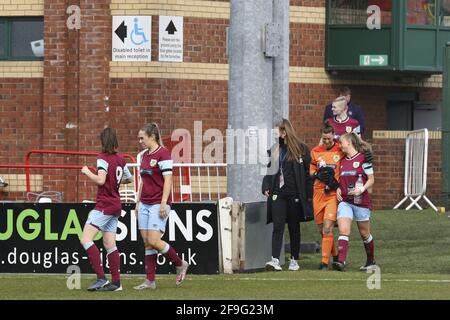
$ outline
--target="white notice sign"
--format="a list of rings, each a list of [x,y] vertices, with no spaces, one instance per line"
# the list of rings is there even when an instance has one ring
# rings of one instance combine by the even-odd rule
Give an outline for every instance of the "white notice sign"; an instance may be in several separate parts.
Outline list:
[[[183,62],[183,17],[171,16],[159,16],[159,61],[179,62]]]
[[[112,61],[151,61],[151,16],[113,16],[112,37]]]

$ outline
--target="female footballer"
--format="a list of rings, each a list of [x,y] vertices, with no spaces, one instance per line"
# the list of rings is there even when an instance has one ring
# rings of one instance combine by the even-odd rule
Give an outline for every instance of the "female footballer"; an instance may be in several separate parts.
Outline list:
[[[80,171],[98,186],[95,209],[91,211],[85,224],[82,236],[81,243],[87,253],[91,265],[97,276],[97,280],[88,288],[88,291],[121,291],[122,287],[120,283],[120,257],[119,252],[116,246],[116,234],[119,217],[122,209],[119,192],[120,183],[128,183],[132,182],[132,177],[127,167],[124,159],[121,155],[117,153],[118,143],[116,133],[112,128],[107,127],[101,132],[100,137],[102,147],[102,151],[97,158],[97,173],[95,174],[90,171],[86,165]],[[106,279],[100,257],[100,253],[93,240],[99,231],[102,232],[103,240],[103,244],[107,252],[107,258],[112,278],[111,284]]]
[[[175,250],[167,243],[161,239],[165,231],[166,224],[170,210],[171,200],[172,174],[173,163],[170,152],[163,146],[159,127],[155,122],[144,126],[139,132],[138,136],[140,144],[147,150],[141,155],[140,170],[140,175],[141,179],[138,191],[137,202],[135,211],[137,215],[139,230],[144,241],[145,251],[145,264],[147,277],[143,283],[134,287],[135,290],[156,289],[155,277],[158,252],[170,260],[174,265],[176,269],[176,285],[180,285],[184,281],[189,264],[178,256]]]
[[[340,164],[340,172],[339,187],[337,191],[337,197],[340,202],[338,206],[337,218],[339,230],[339,237],[338,241],[339,253],[338,261],[333,262],[333,269],[340,271],[344,271],[345,267],[352,221],[355,220],[365,247],[367,258],[365,265],[359,268],[362,272],[376,267],[374,256],[374,240],[371,234],[370,229],[371,203],[369,194],[367,190],[373,186],[374,182],[374,173],[372,165],[364,155],[364,150],[371,147],[361,140],[357,134],[353,133],[348,133],[340,136],[341,148],[345,155]]]

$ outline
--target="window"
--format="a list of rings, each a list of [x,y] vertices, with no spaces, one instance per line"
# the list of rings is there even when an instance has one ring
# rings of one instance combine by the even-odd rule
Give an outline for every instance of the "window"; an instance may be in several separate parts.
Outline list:
[[[376,5],[381,9],[381,23],[385,25],[387,24],[391,24],[392,18],[392,0],[331,0],[330,5],[330,24],[345,25],[366,25],[369,16],[367,12],[368,6]]]
[[[0,17],[0,60],[41,60],[43,56],[43,50],[44,46],[43,39],[43,17],[12,17],[4,18]]]
[[[443,26],[450,27],[450,0],[441,0],[440,13],[440,24]]]
[[[436,4],[436,0],[408,0],[407,7],[407,21],[409,25],[436,25],[435,12]]]
[[[5,22],[0,20],[0,57],[5,55]]]

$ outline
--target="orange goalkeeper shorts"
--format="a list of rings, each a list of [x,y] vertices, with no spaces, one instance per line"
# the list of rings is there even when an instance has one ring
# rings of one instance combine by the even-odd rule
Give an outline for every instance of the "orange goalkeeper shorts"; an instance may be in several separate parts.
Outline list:
[[[322,190],[314,190],[313,202],[313,206],[315,221],[317,225],[323,224],[324,220],[336,221],[338,202],[335,191],[326,195]]]

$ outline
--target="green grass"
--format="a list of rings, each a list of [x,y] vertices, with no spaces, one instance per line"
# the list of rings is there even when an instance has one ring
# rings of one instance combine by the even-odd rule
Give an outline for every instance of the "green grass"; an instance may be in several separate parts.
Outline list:
[[[300,258],[301,271],[261,272],[246,274],[222,275],[189,275],[181,287],[176,288],[174,275],[157,275],[158,289],[153,291],[137,292],[131,288],[142,281],[143,276],[122,276],[123,292],[112,293],[88,292],[84,290],[93,280],[93,276],[82,276],[82,290],[68,290],[66,286],[66,277],[62,275],[0,275],[0,298],[5,299],[67,299],[71,300],[98,299],[166,299],[175,300],[248,299],[252,300],[275,299],[291,300],[306,299],[450,299],[450,219],[443,215],[439,215],[431,211],[377,211],[372,216],[372,232],[375,239],[377,262],[381,269],[381,290],[368,290],[367,281],[372,274],[358,272],[359,265],[365,261],[365,252],[356,228],[352,232],[349,251],[347,272],[321,271],[316,270],[321,258],[319,254],[305,254]],[[302,237],[304,241],[320,241],[317,230],[313,222],[302,225]]]

